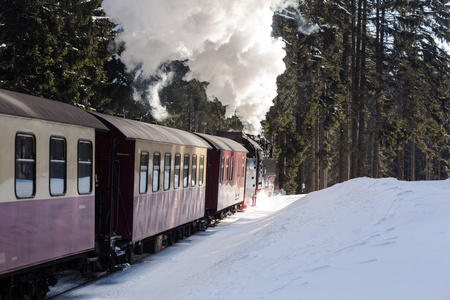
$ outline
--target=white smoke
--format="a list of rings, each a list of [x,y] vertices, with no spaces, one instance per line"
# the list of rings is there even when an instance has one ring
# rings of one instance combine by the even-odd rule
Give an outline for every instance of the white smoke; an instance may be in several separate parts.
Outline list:
[[[161,121],[170,116],[169,114],[164,106],[161,105],[159,94],[161,90],[169,84],[172,80],[174,75],[172,72],[164,73],[158,70],[156,75],[160,79],[157,81],[155,81],[148,86],[147,91],[147,100],[152,108],[152,114],[156,121]],[[139,98],[136,95],[135,98]]]
[[[227,107],[227,117],[236,114],[246,124],[257,131],[261,128],[260,121],[264,119],[266,113],[272,105],[272,100],[277,94],[276,77],[285,71],[283,60],[285,54],[283,41],[271,37],[273,11],[282,9],[289,5],[295,5],[296,1],[288,0],[225,0],[105,0],[102,5],[106,13],[116,22],[123,26],[123,33],[118,37],[127,44],[121,58],[130,70],[140,64],[144,66],[144,74],[148,75],[155,74],[162,63],[173,60],[188,60],[187,64],[191,70],[186,77],[186,81],[193,78],[209,82],[207,93],[209,97],[216,97]]]

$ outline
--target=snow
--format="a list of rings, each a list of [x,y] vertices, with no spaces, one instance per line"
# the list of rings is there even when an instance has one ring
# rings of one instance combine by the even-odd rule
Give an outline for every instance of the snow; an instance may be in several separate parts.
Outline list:
[[[79,177],[78,180],[78,190],[80,194],[87,194],[91,192],[91,177],[89,176],[85,177]]]
[[[23,198],[32,197],[34,194],[34,182],[33,180],[23,179],[16,179],[16,194],[18,198]]]
[[[218,226],[199,233],[155,255],[148,256],[125,271],[114,273],[91,284],[72,291],[60,299],[315,299],[450,299],[450,217],[450,180],[440,181],[406,182],[389,179],[358,178],[308,195],[264,197],[258,197],[256,207],[250,207],[243,213],[238,213],[222,221]]]

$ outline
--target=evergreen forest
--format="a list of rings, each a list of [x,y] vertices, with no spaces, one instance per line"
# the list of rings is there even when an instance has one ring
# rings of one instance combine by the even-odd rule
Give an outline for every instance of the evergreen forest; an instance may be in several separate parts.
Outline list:
[[[273,143],[277,160],[277,185],[289,194],[310,192],[357,177],[393,177],[403,180],[437,180],[449,178],[450,172],[450,50],[444,46],[450,44],[450,0],[299,0],[298,8],[274,13],[272,35],[285,41],[285,72],[277,79],[278,95],[263,124],[265,136]],[[153,108],[144,99],[147,93],[146,86],[159,78],[136,78],[134,70],[128,70],[119,58],[127,45],[113,42],[122,27],[104,16],[100,0],[0,0],[0,88],[43,97],[109,113],[154,122],[150,113]],[[209,83],[196,80],[184,81],[183,77],[189,70],[184,61],[172,61],[160,66],[174,73],[172,83],[160,91],[161,103],[168,109],[169,117],[160,124],[199,132],[214,133],[218,130],[242,130],[244,126],[237,117],[225,118],[226,109],[218,99],[207,100],[205,88]]]

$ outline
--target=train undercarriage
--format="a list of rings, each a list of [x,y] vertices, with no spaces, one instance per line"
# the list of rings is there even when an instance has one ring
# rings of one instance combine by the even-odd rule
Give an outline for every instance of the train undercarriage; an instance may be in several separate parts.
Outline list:
[[[222,210],[218,212],[208,212],[204,218],[185,224],[168,231],[146,239],[134,243],[124,240],[119,236],[113,236],[110,242],[108,238],[103,238],[104,247],[97,245],[97,250],[66,258],[59,261],[34,267],[16,274],[8,274],[7,276],[0,278],[0,300],[44,300],[51,287],[56,285],[58,281],[56,274],[66,270],[74,270],[80,273],[82,277],[93,278],[99,278],[111,272],[123,270],[131,264],[135,256],[151,254],[155,254],[172,245],[198,232],[217,225],[219,221],[241,210],[239,204]],[[110,249],[105,251],[106,246]]]

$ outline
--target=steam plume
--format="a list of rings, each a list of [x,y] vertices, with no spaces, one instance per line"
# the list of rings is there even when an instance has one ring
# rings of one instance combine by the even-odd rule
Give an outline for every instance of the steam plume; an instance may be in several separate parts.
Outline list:
[[[187,63],[191,71],[186,76],[186,81],[193,78],[209,82],[207,93],[209,97],[216,97],[227,107],[227,117],[235,114],[253,130],[259,131],[261,127],[260,123],[269,109],[276,94],[276,77],[286,69],[282,60],[285,54],[283,41],[271,38],[273,11],[282,9],[292,4],[290,0],[225,0],[105,0],[102,5],[106,13],[116,22],[122,25],[124,30],[118,38],[126,43],[126,48],[121,58],[130,70],[141,63],[144,67],[143,72],[147,75],[155,74],[162,63],[173,60],[182,60],[189,59]]]

